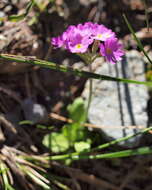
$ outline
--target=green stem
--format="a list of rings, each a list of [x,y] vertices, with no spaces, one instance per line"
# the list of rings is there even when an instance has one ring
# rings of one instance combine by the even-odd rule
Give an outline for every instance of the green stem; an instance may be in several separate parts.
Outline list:
[[[92,149],[90,150],[92,151],[90,152],[99,150],[104,149],[112,145],[122,142],[137,136],[145,133],[151,130],[152,130],[152,127],[148,127],[150,128],[146,128],[140,131],[139,132],[132,135],[128,135],[128,136],[117,139],[112,141],[98,146]]]
[[[89,81],[89,94],[87,107],[86,112],[86,119],[88,116],[88,114],[91,102],[92,98],[93,82],[92,78],[90,78]],[[91,64],[93,63],[89,63],[88,67],[89,65],[89,72],[92,72],[92,65]]]
[[[51,160],[49,161],[57,160],[55,161],[60,160],[64,160],[69,159],[73,160],[88,159],[104,159],[117,158],[133,156],[138,155],[151,154],[152,152],[152,147],[142,147],[140,148],[134,149],[121,151],[108,153],[101,154],[95,155],[87,155],[79,153],[80,154],[74,154],[76,155],[72,154],[60,155],[44,157],[43,160]],[[31,159],[28,156],[23,158],[27,159]]]
[[[76,152],[68,154],[52,156],[48,156],[40,159],[49,160],[61,160],[70,159],[74,160],[85,159],[98,159],[109,158],[109,156],[116,157],[124,157],[133,155],[137,155],[141,153],[142,154],[147,154],[152,153],[152,152],[151,148],[147,147],[149,148],[146,147],[133,150],[122,151],[118,152],[108,153],[96,155],[89,155],[87,154],[93,151],[100,150],[106,148],[110,146],[129,139],[141,134],[143,134],[151,130],[152,130],[152,127],[150,127],[145,129],[144,129],[137,133],[133,135],[129,135],[125,137],[118,139],[102,145],[96,147],[96,148],[85,150],[85,152],[81,152],[81,153]],[[39,160],[35,157],[29,156],[21,156],[24,158],[28,160]]]
[[[84,71],[79,71],[81,70],[70,68],[72,67],[67,67],[63,65],[59,65],[52,62],[42,60],[31,57],[25,56],[20,56],[4,54],[0,54],[0,58],[4,60],[14,62],[21,63],[25,63],[29,64],[36,65],[47,68],[63,72],[69,72],[74,74],[75,75],[82,77],[90,78],[95,79],[111,81],[118,82],[129,83],[136,84],[140,84],[150,86],[152,86],[152,82],[145,82],[133,80],[131,80],[120,78],[112,77],[104,75],[96,74],[97,73],[92,73]],[[3,63],[1,62],[0,62],[1,65]]]
[[[60,155],[54,156],[52,157],[56,159],[61,159],[72,158],[76,156],[79,156],[79,154],[86,156],[90,156],[89,155],[85,155],[86,153],[90,153],[90,152],[99,150],[104,149],[112,145],[125,141],[134,137],[145,133],[151,130],[152,130],[152,127],[150,127],[145,129],[144,129],[135,134],[126,136],[127,137],[120,138],[116,140],[110,141],[112,142],[106,143],[104,144],[96,147],[90,150],[90,149],[87,150],[83,153],[73,153],[64,155]]]
[[[134,149],[121,151],[109,153],[100,154],[96,155],[87,155],[78,153],[80,154],[78,155],[60,155],[47,157],[44,159],[49,160],[62,160],[69,159],[73,160],[88,159],[101,159],[118,158],[132,156],[138,155],[151,154],[152,152],[152,147],[142,147],[140,148]]]

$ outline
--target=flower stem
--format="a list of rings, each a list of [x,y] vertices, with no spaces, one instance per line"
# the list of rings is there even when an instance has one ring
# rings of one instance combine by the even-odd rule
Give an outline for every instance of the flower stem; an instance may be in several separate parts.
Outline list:
[[[93,82],[93,81],[90,77],[89,82],[89,95],[87,104],[86,115],[86,119],[88,116],[88,114],[91,102],[92,98]],[[89,72],[92,72],[92,66],[90,62],[88,66],[89,66]]]

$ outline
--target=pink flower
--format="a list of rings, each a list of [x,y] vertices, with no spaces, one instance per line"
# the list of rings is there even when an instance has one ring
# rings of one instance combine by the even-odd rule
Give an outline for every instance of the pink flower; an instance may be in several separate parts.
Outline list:
[[[76,26],[72,26],[74,25],[69,26],[65,32],[60,36],[52,38],[51,44],[52,43],[55,47],[59,48],[63,46],[64,48],[69,50],[70,52],[75,53],[85,53],[87,51],[88,47],[91,43],[93,43],[92,35],[92,31],[93,23],[89,22],[87,22],[83,25],[84,24],[79,24]]]
[[[85,53],[87,51],[88,47],[92,42],[93,44],[93,40],[94,39],[90,38],[90,33],[87,27],[86,29],[84,25],[79,25],[76,27],[74,27],[67,30],[67,38],[65,43],[66,45],[66,47],[70,52],[75,53]]]
[[[89,36],[89,38],[92,38],[92,35],[94,31],[94,23],[90,22],[86,22],[86,24],[85,22],[83,26],[83,24],[78,24],[77,27],[79,30],[83,32],[83,34]]]
[[[63,34],[57,37],[52,38],[51,43],[57,48],[63,47],[73,53],[84,53],[89,52],[89,47],[91,51],[90,45],[91,46],[95,40],[100,41],[101,41],[100,49],[100,53],[104,56],[105,56],[108,61],[112,63],[114,63],[117,61],[119,61],[124,53],[122,49],[122,45],[120,44],[119,44],[114,32],[107,28],[103,25],[98,25],[100,24],[89,22],[85,22],[87,23],[75,25],[77,26],[72,25],[67,28]],[[98,48],[99,47],[95,48],[98,49]]]
[[[63,41],[61,36],[57,36],[59,37],[53,37],[51,40],[52,45],[53,45],[57,48],[59,48],[63,46]]]
[[[87,36],[83,36],[80,34],[76,33],[75,36],[67,41],[66,46],[69,51],[73,53],[85,53],[87,50],[90,43],[92,43],[92,42]]]
[[[102,43],[100,46],[100,54],[105,57],[107,61],[113,64],[117,63],[116,62],[121,60],[123,55],[124,55],[124,52],[122,48],[122,44],[119,43],[117,38],[113,38],[106,40],[103,45]]]
[[[93,39],[95,39],[101,41],[105,41],[110,38],[114,38],[115,37],[115,33],[111,31],[111,30],[102,25],[95,24],[94,27],[93,35]]]

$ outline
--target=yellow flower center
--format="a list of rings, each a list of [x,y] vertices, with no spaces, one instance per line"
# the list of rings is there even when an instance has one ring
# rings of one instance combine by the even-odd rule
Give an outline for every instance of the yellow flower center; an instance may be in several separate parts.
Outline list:
[[[101,39],[102,38],[102,34],[97,34],[97,37]]]
[[[110,48],[106,48],[106,52],[108,55],[112,54],[112,50]]]
[[[82,44],[77,44],[76,47],[78,49],[82,48]]]

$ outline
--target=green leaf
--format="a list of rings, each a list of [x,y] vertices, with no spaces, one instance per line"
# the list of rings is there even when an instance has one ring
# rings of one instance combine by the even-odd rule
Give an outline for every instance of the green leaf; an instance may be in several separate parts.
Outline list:
[[[74,142],[82,140],[85,138],[86,134],[85,128],[83,127],[78,123],[74,123],[72,124],[66,125],[62,128],[62,132],[64,135],[68,140],[70,145],[73,146]]]
[[[69,117],[73,120],[79,123],[81,123],[85,122],[86,118],[85,105],[84,100],[80,97],[78,98],[76,98],[73,103],[69,105],[67,109],[69,113]]]
[[[66,125],[62,128],[62,132],[64,135],[68,140],[71,146],[73,146],[74,142],[77,141],[81,140],[83,139],[85,135],[85,130],[83,126],[82,128],[82,123],[84,123],[86,119],[85,106],[84,102],[82,98],[76,98],[74,102],[72,104],[68,105],[68,107],[67,109],[69,113],[69,117],[76,122]]]
[[[51,151],[55,153],[64,152],[68,149],[69,149],[69,143],[67,139],[64,135],[65,134],[59,133],[53,132],[53,133],[45,135],[42,142],[44,146],[45,146],[51,150]]]
[[[69,158],[64,160],[64,164],[67,166],[71,165],[72,161],[72,160],[73,159]]]
[[[78,152],[82,152],[91,148],[91,146],[89,142],[79,141],[81,142],[78,142],[74,143],[74,147],[77,153]]]

